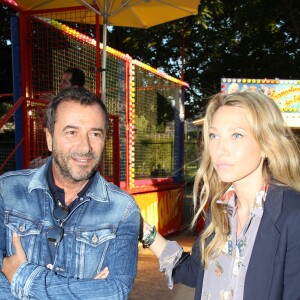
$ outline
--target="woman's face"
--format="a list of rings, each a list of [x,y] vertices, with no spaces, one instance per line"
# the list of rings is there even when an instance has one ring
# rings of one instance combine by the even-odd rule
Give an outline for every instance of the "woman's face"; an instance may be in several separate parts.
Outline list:
[[[232,183],[236,184],[244,182],[244,183],[251,184],[258,181],[261,182],[263,177],[262,174],[262,166],[265,155],[256,141],[250,130],[250,125],[247,119],[246,113],[244,109],[239,107],[225,106],[221,106],[215,113],[212,120],[212,123],[209,129],[209,140],[208,149],[215,169],[221,181],[228,183]]]

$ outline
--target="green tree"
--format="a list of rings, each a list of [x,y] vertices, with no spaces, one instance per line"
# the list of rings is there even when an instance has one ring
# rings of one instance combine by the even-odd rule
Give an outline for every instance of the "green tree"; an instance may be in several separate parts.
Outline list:
[[[300,17],[299,0],[246,0],[242,1],[232,0],[201,0],[198,15],[188,17],[153,27],[148,30],[122,27],[114,27],[108,35],[108,45],[128,54],[137,59],[154,67],[159,68],[169,74],[178,78],[182,77],[182,47],[184,34],[184,80],[190,84],[186,91],[186,107],[187,117],[204,114],[207,101],[212,94],[220,91],[220,79],[223,77],[300,79]],[[0,93],[6,91],[12,85],[7,81],[11,80],[11,67],[6,67],[10,61],[7,50],[10,46],[6,44],[9,39],[9,10],[2,5],[0,11],[0,77],[2,81],[0,85]],[[93,36],[93,29],[88,28],[85,32]]]
[[[231,0],[201,0],[198,15],[171,22],[148,29],[119,28],[115,27],[110,35],[109,44],[154,67],[160,67],[167,73],[180,78],[182,69],[181,59],[182,33],[184,31],[185,60],[184,71],[184,79],[191,85],[186,91],[186,109],[188,117],[203,114],[209,97],[213,94],[220,91],[220,81],[221,77],[264,78],[300,78],[300,72],[299,66],[300,60],[300,16],[299,1],[289,0],[247,0],[243,1]]]
[[[10,18],[11,10],[4,5],[0,5],[0,80],[1,78],[0,85],[0,118],[7,110],[11,106],[7,105],[12,103],[12,97],[1,97],[1,94],[5,94],[12,93],[12,68],[11,53],[11,49],[10,38],[11,40],[10,31]]]

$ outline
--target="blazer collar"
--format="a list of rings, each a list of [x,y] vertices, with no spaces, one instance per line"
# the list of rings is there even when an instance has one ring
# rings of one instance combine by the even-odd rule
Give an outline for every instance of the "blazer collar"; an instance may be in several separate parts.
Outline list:
[[[274,224],[276,223],[281,213],[282,208],[282,204],[284,187],[278,186],[277,186],[270,184],[267,195],[265,203],[264,210],[265,211],[269,214],[271,219],[272,219]]]
[[[277,249],[280,237],[280,233],[276,226],[276,223],[281,213],[284,187],[270,185],[266,199],[264,209],[264,214],[259,227],[248,268],[245,281],[244,299],[268,299],[269,292],[271,287],[273,270],[275,263]]]

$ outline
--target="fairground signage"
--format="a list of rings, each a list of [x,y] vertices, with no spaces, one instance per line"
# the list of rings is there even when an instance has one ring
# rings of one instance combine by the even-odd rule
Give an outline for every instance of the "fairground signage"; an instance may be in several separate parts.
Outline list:
[[[230,78],[221,78],[221,91],[225,93],[232,93],[238,91],[250,90],[266,94],[275,101],[281,111],[286,122],[288,126],[295,128],[300,128],[300,80],[291,80],[269,79],[252,79]]]

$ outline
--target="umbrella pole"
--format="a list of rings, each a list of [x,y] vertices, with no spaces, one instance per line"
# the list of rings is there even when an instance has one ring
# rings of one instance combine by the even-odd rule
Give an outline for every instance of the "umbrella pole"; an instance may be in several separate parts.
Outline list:
[[[101,99],[101,66],[100,41],[100,18],[98,14],[96,14],[96,69],[95,67],[96,73],[95,71],[96,77],[96,86],[95,88],[96,94],[100,96]]]
[[[102,60],[102,66],[101,70],[102,74],[101,78],[102,78],[101,94],[101,98],[104,103],[105,103],[106,99],[106,63],[107,57],[106,53],[107,39],[107,17],[106,13],[104,13],[103,20],[103,41]]]

